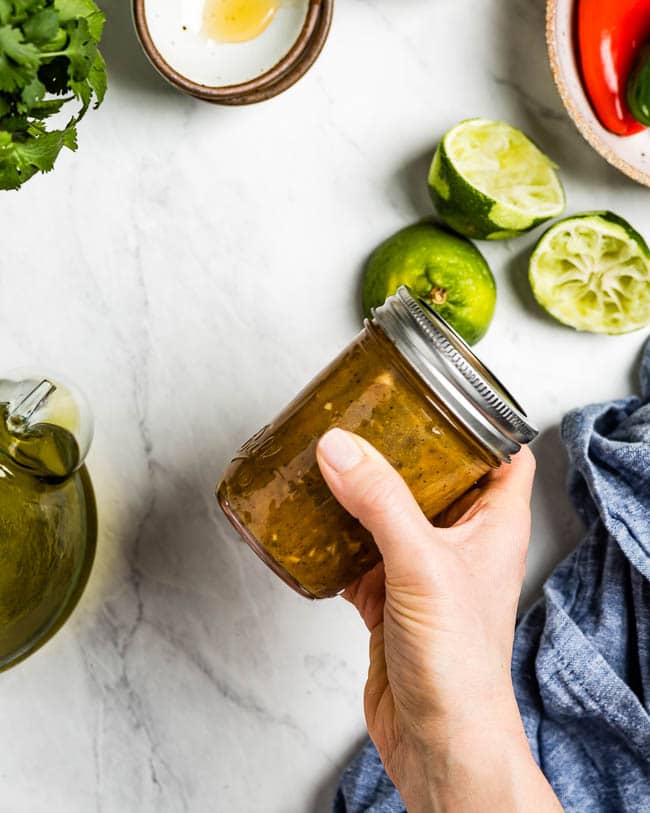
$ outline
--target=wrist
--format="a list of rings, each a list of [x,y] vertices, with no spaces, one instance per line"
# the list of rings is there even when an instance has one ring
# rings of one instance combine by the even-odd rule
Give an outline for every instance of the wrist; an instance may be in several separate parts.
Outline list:
[[[516,719],[500,720],[475,718],[474,725],[438,734],[426,744],[420,737],[404,749],[404,757],[396,784],[410,813],[468,813],[487,810],[529,811],[561,810],[554,795],[533,759],[518,713]],[[546,796],[548,804],[543,803]]]

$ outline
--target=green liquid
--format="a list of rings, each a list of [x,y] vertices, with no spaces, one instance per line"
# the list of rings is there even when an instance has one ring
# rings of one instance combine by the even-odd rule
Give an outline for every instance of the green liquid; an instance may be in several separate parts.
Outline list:
[[[79,457],[76,441],[66,430],[47,424],[36,425],[23,436],[12,435],[6,428],[7,407],[0,406],[0,670],[24,657],[48,639],[63,623],[75,605],[87,580],[94,554],[96,538],[96,515],[92,487],[85,468],[64,479],[60,476],[74,469]]]

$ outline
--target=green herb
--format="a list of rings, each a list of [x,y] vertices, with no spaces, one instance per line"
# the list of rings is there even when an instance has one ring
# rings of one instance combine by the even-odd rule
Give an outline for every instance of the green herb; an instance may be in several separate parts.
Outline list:
[[[104,61],[98,49],[105,17],[92,0],[0,0],[0,189],[17,189],[37,172],[46,172],[52,169],[59,153],[64,146],[72,150],[77,148],[77,125],[95,99],[95,108],[102,102],[106,91],[106,74]],[[44,122],[51,116],[60,113],[67,104],[76,99],[79,107],[63,129],[47,129]]]

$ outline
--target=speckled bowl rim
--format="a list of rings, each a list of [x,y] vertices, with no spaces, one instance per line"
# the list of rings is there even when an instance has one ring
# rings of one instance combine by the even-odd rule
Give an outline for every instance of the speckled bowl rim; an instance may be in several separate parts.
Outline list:
[[[195,82],[174,69],[161,54],[154,42],[148,26],[145,10],[145,0],[133,0],[132,6],[135,29],[144,51],[153,66],[173,86],[197,98],[217,104],[230,105],[246,105],[266,100],[286,90],[301,78],[314,63],[323,49],[331,27],[334,0],[310,0],[305,20],[299,36],[285,55],[267,71],[259,76],[245,82],[232,85],[213,86]]]
[[[556,39],[558,0],[547,0],[546,15],[546,42],[552,75],[563,103],[572,120],[581,134],[590,145],[615,168],[640,184],[650,187],[650,175],[643,172],[615,153],[601,138],[577,108],[571,91],[564,79],[561,71]]]

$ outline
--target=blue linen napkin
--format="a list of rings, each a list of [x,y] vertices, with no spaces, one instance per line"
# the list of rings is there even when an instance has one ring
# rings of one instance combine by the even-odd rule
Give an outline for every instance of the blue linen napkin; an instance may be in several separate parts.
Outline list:
[[[642,395],[572,411],[562,420],[562,437],[570,459],[569,494],[587,529],[583,542],[554,571],[545,584],[543,596],[522,618],[516,629],[512,671],[516,695],[532,752],[568,813],[649,813],[650,801],[650,340],[642,357],[640,380]],[[334,813],[404,813],[404,805],[382,766],[373,744],[369,741],[344,773],[333,807]]]

